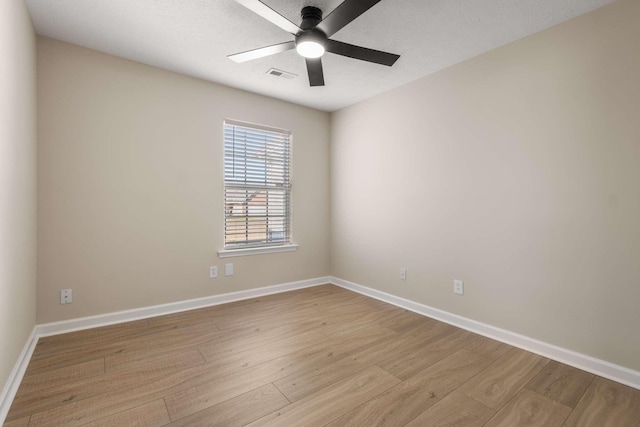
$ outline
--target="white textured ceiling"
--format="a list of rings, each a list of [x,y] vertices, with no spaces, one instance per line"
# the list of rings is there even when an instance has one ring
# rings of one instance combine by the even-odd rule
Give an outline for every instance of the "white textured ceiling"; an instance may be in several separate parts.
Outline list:
[[[322,58],[326,87],[309,87],[304,60],[293,51],[239,64],[225,58],[230,54],[291,40],[291,35],[232,0],[26,0],[37,33],[49,37],[184,74],[327,111],[333,111],[383,92],[615,1],[611,0],[383,0],[333,36],[336,40],[402,55],[392,68],[329,54]],[[343,0],[264,0],[264,2],[296,24],[300,22],[299,13],[303,6],[312,5],[322,9],[325,16]],[[278,78],[265,73],[273,67],[299,75],[294,79]]]

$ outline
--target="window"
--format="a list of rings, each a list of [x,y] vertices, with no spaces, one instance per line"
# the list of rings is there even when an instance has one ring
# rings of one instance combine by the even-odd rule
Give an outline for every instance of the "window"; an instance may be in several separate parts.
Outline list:
[[[233,251],[240,249],[284,247],[291,244],[291,217],[290,212],[291,190],[290,173],[291,151],[291,132],[283,130],[229,120],[224,121],[224,190],[225,222],[224,245],[225,251],[221,251],[221,257],[226,250]]]

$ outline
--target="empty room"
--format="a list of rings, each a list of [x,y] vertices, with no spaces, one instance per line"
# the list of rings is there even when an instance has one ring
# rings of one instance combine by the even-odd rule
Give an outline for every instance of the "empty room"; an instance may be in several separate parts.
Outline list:
[[[435,426],[640,427],[640,1],[636,0],[1,0],[0,5],[0,426],[23,426]]]

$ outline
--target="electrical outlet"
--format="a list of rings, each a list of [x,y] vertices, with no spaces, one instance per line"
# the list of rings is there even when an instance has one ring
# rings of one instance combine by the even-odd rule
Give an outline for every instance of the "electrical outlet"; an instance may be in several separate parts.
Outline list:
[[[72,289],[64,289],[60,291],[60,304],[68,304],[72,303]]]
[[[400,279],[404,281],[408,280],[407,279],[407,269],[405,268],[401,268],[400,271]]]
[[[228,263],[226,264],[225,265],[225,276],[233,276],[234,274],[234,267],[233,263]]]
[[[209,273],[209,277],[212,278],[217,278],[218,275],[217,270],[217,266],[210,266]]]
[[[453,291],[454,293],[459,295],[463,295],[464,293],[464,282],[460,280],[455,280],[454,278]]]

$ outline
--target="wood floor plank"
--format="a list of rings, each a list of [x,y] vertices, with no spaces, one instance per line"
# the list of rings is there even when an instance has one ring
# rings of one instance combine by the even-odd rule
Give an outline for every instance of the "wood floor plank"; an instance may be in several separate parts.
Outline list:
[[[248,425],[252,427],[265,426],[276,427],[280,426],[289,427],[296,425],[302,425],[306,427],[323,426],[335,418],[399,383],[399,380],[377,367],[370,367],[361,372],[289,405]]]
[[[331,364],[324,367],[319,367],[315,368],[311,371],[301,371],[281,379],[274,382],[274,385],[284,394],[286,398],[292,402],[299,400],[348,376],[361,371],[368,367],[368,366],[351,357],[346,357]]]
[[[594,375],[560,363],[555,361],[550,361],[537,376],[536,376],[525,386],[529,389],[571,408],[574,408],[589,386],[593,379]]]
[[[93,422],[88,424],[87,427],[132,426],[159,427],[168,424],[170,421],[163,399],[159,399],[148,403]]]
[[[568,427],[638,427],[640,423],[640,391],[632,388],[597,376],[592,382],[586,392],[573,411],[564,425]]]
[[[343,309],[350,310],[359,310],[366,309],[370,310],[369,300],[361,295],[355,295],[343,292],[336,292],[321,298],[309,298],[306,294],[298,301],[295,302],[296,307],[306,304],[315,307],[320,311],[333,310],[339,310]]]
[[[314,355],[307,355],[310,357],[293,358],[285,357],[267,362],[250,369],[246,370],[214,380],[201,381],[194,379],[195,385],[174,391],[168,390],[165,394],[165,399],[171,420],[177,420],[206,409],[272,382],[291,373],[304,369],[310,363],[317,363],[326,357],[325,351],[320,352],[313,350]]]
[[[132,371],[121,371],[114,373],[109,373],[93,378],[83,379],[60,386],[38,391],[34,393],[16,396],[11,409],[10,416],[17,417],[32,413],[38,413],[52,409],[61,408],[97,396],[107,393],[116,393],[134,386],[140,387],[146,384],[152,384],[159,378],[193,367],[204,365],[204,361],[198,351],[191,351],[183,353],[170,354]],[[31,420],[32,424],[40,421],[39,416]]]
[[[495,413],[495,411],[457,391],[453,391],[433,406],[428,409],[405,426],[407,427],[482,427]]]
[[[561,427],[571,411],[570,408],[555,401],[540,395],[528,389],[523,389],[503,407],[498,412],[485,426],[488,427],[510,427],[514,426],[531,427]]]
[[[264,416],[277,410],[282,408],[290,403],[278,390],[273,384],[268,384],[233,398],[168,424],[168,427],[228,427],[243,426]]]
[[[362,363],[352,356],[346,355],[342,358],[337,358],[331,363],[320,366],[315,366],[311,369],[297,372],[274,382],[281,392],[291,401],[299,400],[341,379],[358,372],[371,365]],[[342,330],[340,334],[336,334],[339,338],[332,342],[343,343],[340,347],[345,353],[348,349],[356,349],[394,334],[391,330],[375,325],[371,325],[364,328]]]
[[[514,347],[510,345],[482,336],[476,335],[474,340],[470,340],[470,343],[465,347],[470,350],[491,358],[496,359],[501,357]]]
[[[282,339],[273,341],[272,343],[217,359],[208,362],[209,368],[218,372],[223,375],[230,374],[241,371],[243,369],[254,367],[266,362],[297,352],[316,345],[320,345],[329,341],[325,336],[317,332],[311,331]]]
[[[251,308],[251,314],[222,316],[215,319],[216,325],[224,330],[228,330],[244,328],[260,327],[264,321],[271,322],[277,321],[284,323],[300,320],[306,317],[319,317],[331,309],[337,309],[341,306],[352,304],[352,302],[358,300],[362,296],[350,295],[333,295],[320,299],[309,298],[307,295],[294,291],[292,295],[288,295],[283,298],[278,295],[258,298],[253,305],[247,307]],[[256,309],[256,304],[262,304],[261,309]],[[264,302],[268,300],[273,303]]]
[[[402,353],[393,355],[382,361],[376,364],[401,380],[407,379],[428,367],[461,349],[469,342],[473,335],[469,332],[459,329],[457,329],[450,333],[440,334],[409,348]]]
[[[409,422],[491,363],[491,359],[463,349],[417,374],[411,378],[402,382],[380,395],[361,405],[330,423],[326,427],[357,426],[402,426]]]
[[[209,407],[258,387],[278,380],[299,372],[322,368],[345,358],[350,349],[361,347],[378,338],[379,334],[375,332],[369,335],[346,336],[339,340],[332,340],[322,344],[312,346],[267,362],[231,375],[226,376],[216,381],[211,381],[211,377],[215,375],[214,371],[205,372],[204,381],[194,381],[194,386],[166,395],[165,399],[171,419],[178,419]]]
[[[298,308],[294,308],[278,311],[272,314],[253,312],[249,315],[245,316],[226,316],[215,321],[216,325],[223,331],[227,331],[231,332],[239,330],[264,329],[265,322],[274,327],[293,324],[300,322],[307,323],[314,323],[317,327],[322,326],[323,317],[321,312],[315,306],[302,309]]]
[[[357,319],[353,321],[339,324],[326,325],[315,329],[316,330],[329,338],[339,338],[348,334],[352,334],[356,331],[366,329],[374,326],[388,331],[388,335],[392,335],[396,332],[378,325],[375,321],[375,316],[371,317],[366,319]]]
[[[34,353],[34,360],[66,352],[72,352],[85,347],[89,342],[98,345],[116,340],[132,339],[140,336],[169,331],[207,322],[214,326],[213,321],[216,317],[233,313],[237,315],[251,313],[247,308],[239,307],[229,307],[223,305],[170,314],[161,316],[85,330],[78,331],[50,337],[41,337],[42,343]]]
[[[208,364],[166,375],[153,382],[128,386],[113,393],[107,393],[35,413],[30,421],[34,425],[65,425],[69,426],[80,425],[139,405],[154,399],[165,397],[170,415],[175,419],[191,414],[237,396],[301,370],[327,365],[344,357],[347,351],[363,346],[378,338],[376,335],[348,337],[309,348],[243,371],[237,374],[221,377],[219,372],[212,371]],[[172,398],[180,402],[177,410],[181,415],[172,414],[170,403]]]
[[[333,285],[324,285],[320,286],[302,289],[289,292],[283,298],[282,294],[276,294],[258,297],[246,301],[245,306],[254,312],[263,313],[276,312],[291,308],[317,306],[323,304],[329,304],[335,302],[357,300],[362,300],[362,296]]]
[[[163,398],[164,394],[174,388],[179,388],[181,384],[202,378],[208,372],[202,366],[180,371],[161,377],[157,380],[150,383],[129,385],[125,388],[110,392],[97,395],[39,412],[34,413],[31,417],[30,426],[79,426],[132,409],[149,401]]]
[[[27,375],[33,375],[53,369],[64,367],[69,365],[115,354],[143,349],[156,348],[164,354],[172,349],[181,350],[183,345],[203,345],[214,339],[229,335],[219,329],[209,321],[205,321],[200,324],[191,325],[183,328],[173,329],[166,331],[118,341],[98,342],[87,342],[86,346],[81,349],[71,352],[67,352],[48,357],[44,357],[30,362],[27,369]]]
[[[129,348],[125,350],[105,356],[105,371],[110,372],[117,370],[128,369],[140,363],[146,363],[169,352],[180,350],[199,350],[207,360],[212,360],[265,344],[279,338],[284,338],[312,330],[317,328],[317,324],[297,323],[275,326],[266,322],[261,328],[238,330],[232,332],[226,331],[208,334],[205,338],[195,337],[161,346],[152,346]]]
[[[29,425],[30,416],[25,417],[6,422],[3,425],[3,427],[26,427]]]
[[[318,310],[325,319],[331,321],[327,324],[333,324],[335,319],[340,319],[341,322],[357,322],[361,321],[370,322],[374,322],[382,324],[386,317],[390,315],[389,313],[395,312],[396,308],[385,305],[373,310],[367,302],[360,301],[357,301],[346,304],[332,304],[327,307],[322,307]]]
[[[382,327],[384,321],[396,315],[397,310],[386,307],[372,312],[364,312],[360,315],[350,320],[337,323],[328,324],[318,328],[318,331],[331,338],[338,337],[350,331],[375,325]]]
[[[299,328],[294,325],[287,326],[270,329],[264,333],[220,342],[214,342],[198,348],[204,359],[208,362],[224,359],[249,352],[260,352],[271,347],[285,346],[291,343],[295,343],[306,339],[310,339],[319,342],[325,341],[328,339],[325,335],[311,329],[304,328]]]
[[[498,359],[490,366],[459,388],[461,392],[493,409],[497,410],[510,399],[517,394],[520,389],[542,370],[548,359],[519,349],[514,348]]]
[[[397,307],[387,316],[380,320],[380,325],[398,332],[402,332],[408,329],[410,329],[418,325],[422,327],[427,326],[431,324],[432,326],[439,322],[435,320],[427,318],[414,312],[404,309],[398,309]],[[446,326],[443,324],[439,326]]]
[[[233,330],[245,328],[255,328],[260,327],[266,322],[280,322],[280,324],[289,324],[299,322],[309,322],[313,320],[320,326],[344,323],[361,319],[363,315],[370,315],[374,313],[371,309],[371,305],[364,296],[351,296],[347,295],[338,297],[330,297],[336,299],[311,302],[302,300],[288,301],[287,305],[282,305],[268,312],[256,311],[253,316],[228,316],[216,320],[216,324],[223,330]],[[391,309],[387,303],[381,310],[387,310]]]
[[[61,368],[51,370],[38,374],[24,377],[17,394],[19,396],[34,393],[40,390],[55,387],[59,387],[65,384],[79,380],[93,377],[104,373],[104,359],[101,358],[75,364]]]
[[[408,331],[386,337],[350,352],[350,356],[352,356],[364,364],[375,364],[390,359],[400,357],[413,349],[421,347],[427,341],[436,336],[441,334],[448,326],[438,323],[422,328],[414,328]]]

